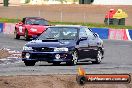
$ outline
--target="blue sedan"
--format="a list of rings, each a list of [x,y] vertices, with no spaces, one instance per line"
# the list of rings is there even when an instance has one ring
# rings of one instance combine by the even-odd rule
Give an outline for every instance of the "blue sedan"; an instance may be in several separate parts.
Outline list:
[[[36,62],[41,61],[46,61],[49,63],[53,63],[54,65],[58,65],[62,62],[66,62],[67,65],[76,65],[78,61],[83,61],[84,59],[90,61],[95,64],[97,64],[101,63],[104,53],[103,41],[100,39],[98,34],[97,33],[93,33],[89,28],[84,26],[80,26],[76,25],[77,26],[69,25],[70,26],[62,25],[61,26],[57,25],[59,26],[54,26],[48,27],[46,31],[44,32],[37,38],[36,39],[29,42],[23,47],[22,55],[22,59],[24,62],[26,66],[34,66]]]

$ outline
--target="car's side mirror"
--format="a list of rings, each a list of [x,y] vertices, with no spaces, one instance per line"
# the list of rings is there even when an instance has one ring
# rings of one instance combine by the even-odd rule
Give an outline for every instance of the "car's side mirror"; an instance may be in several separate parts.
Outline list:
[[[94,33],[95,36],[99,38],[99,35],[96,33]]]
[[[86,40],[87,40],[87,37],[81,37],[79,40],[81,41]]]
[[[78,45],[80,41],[87,40],[87,37],[83,37],[79,38],[79,40],[77,42]]]

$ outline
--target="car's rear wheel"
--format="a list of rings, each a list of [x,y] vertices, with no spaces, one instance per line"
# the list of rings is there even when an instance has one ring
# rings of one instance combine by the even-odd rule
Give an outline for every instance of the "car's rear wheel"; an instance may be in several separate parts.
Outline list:
[[[26,41],[30,39],[28,35],[28,30],[25,30],[25,32],[24,36]]]
[[[28,66],[34,66],[36,62],[34,61],[24,61],[25,65]]]
[[[72,60],[68,62],[65,63],[68,65],[76,65],[78,60],[78,52],[76,50],[72,52]]]
[[[16,39],[20,39],[20,36],[17,34],[17,30],[15,28],[14,33],[14,38]]]
[[[103,54],[101,50],[99,48],[97,55],[94,62],[93,60],[92,63],[94,64],[100,64],[102,60],[103,56]]]

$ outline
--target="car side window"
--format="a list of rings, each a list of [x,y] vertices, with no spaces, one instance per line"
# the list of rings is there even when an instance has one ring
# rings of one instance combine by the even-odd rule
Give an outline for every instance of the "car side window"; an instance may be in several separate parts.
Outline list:
[[[88,37],[86,32],[84,28],[81,28],[79,34],[79,38],[84,37]]]
[[[92,32],[87,28],[86,27],[86,32],[89,39],[95,39],[95,37],[93,33],[94,32]]]

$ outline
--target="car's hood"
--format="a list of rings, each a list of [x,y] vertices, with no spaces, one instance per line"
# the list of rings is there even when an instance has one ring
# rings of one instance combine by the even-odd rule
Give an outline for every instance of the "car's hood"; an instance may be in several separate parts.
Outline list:
[[[26,46],[31,47],[55,47],[53,48],[58,47],[70,47],[75,46],[76,43],[75,40],[35,40],[28,42],[26,45]]]
[[[24,25],[28,28],[34,28],[38,29],[47,28],[49,26],[39,25]]]

